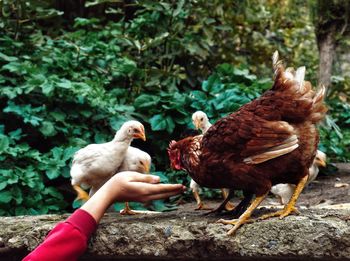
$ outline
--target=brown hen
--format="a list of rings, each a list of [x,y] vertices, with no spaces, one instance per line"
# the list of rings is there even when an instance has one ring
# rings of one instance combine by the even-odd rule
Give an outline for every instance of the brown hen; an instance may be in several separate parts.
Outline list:
[[[295,204],[308,178],[309,170],[316,153],[319,137],[315,124],[322,120],[327,110],[323,102],[326,88],[322,87],[317,93],[313,91],[310,83],[304,81],[305,67],[299,67],[296,72],[290,68],[285,69],[275,52],[273,59],[275,78],[273,86],[260,97],[243,106],[237,111],[217,121],[205,134],[186,138],[177,142],[171,142],[168,150],[171,166],[175,169],[185,169],[198,184],[204,187],[238,189],[243,190],[256,196],[246,211],[236,220],[220,220],[221,223],[235,225],[227,234],[233,234],[240,226],[248,221],[253,211],[265,198],[273,185],[281,183],[297,184],[292,197],[283,210],[261,217],[262,219],[274,216],[284,217],[296,211]]]

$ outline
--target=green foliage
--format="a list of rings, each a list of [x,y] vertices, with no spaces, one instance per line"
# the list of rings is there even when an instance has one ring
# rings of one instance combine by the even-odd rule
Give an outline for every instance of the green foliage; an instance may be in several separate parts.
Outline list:
[[[197,110],[206,111],[212,122],[236,110],[242,105],[255,98],[271,86],[271,55],[276,48],[295,65],[306,64],[310,78],[314,79],[317,56],[312,24],[308,17],[303,1],[281,1],[281,8],[275,8],[277,1],[151,1],[135,1],[132,5],[122,1],[86,1],[86,6],[77,8],[73,0],[71,9],[66,10],[55,1],[25,1],[1,1],[0,6],[1,11],[0,26],[3,32],[0,37],[0,215],[11,215],[53,213],[68,210],[75,193],[69,193],[56,184],[69,186],[69,173],[72,156],[76,150],[90,143],[100,143],[110,140],[124,121],[132,118],[142,121],[146,128],[147,142],[143,149],[151,153],[156,172],[164,182],[179,182],[188,186],[189,178],[185,173],[169,171],[166,150],[170,139],[178,139],[185,128],[191,128],[191,114]],[[349,106],[335,99],[346,81],[339,77],[334,79],[338,87],[330,102],[332,117],[321,130],[322,138],[321,146],[333,160],[349,160]],[[170,210],[172,206],[163,201],[157,201],[150,207],[156,210]],[[207,190],[206,195],[217,196],[219,192]],[[290,8],[294,3],[298,8]]]
[[[330,115],[326,117],[326,119],[320,129],[320,147],[322,151],[326,152],[327,156],[329,157],[331,162],[333,161],[348,162],[350,158],[350,107],[349,103],[344,102],[338,99],[333,99],[328,102],[330,110]]]

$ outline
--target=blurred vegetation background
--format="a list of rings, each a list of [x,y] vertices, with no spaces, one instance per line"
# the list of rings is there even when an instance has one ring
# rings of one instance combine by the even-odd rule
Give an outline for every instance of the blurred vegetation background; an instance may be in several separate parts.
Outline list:
[[[350,74],[349,31],[350,3],[346,0],[244,0],[215,0],[211,1],[195,0],[164,1],[98,0],[1,0],[0,7],[0,215],[15,215],[53,213],[71,211],[75,195],[70,186],[69,172],[72,156],[76,150],[90,143],[101,143],[111,140],[122,123],[129,119],[137,119],[146,126],[147,143],[133,142],[137,146],[151,154],[153,162],[152,172],[158,174],[164,182],[179,182],[189,185],[186,173],[169,171],[166,148],[171,139],[178,139],[187,128],[193,128],[190,115],[197,110],[204,110],[213,122],[256,97],[272,85],[271,54],[277,49],[287,65],[296,67],[306,65],[307,77],[316,86],[321,82],[328,87],[329,114],[320,129],[321,139],[320,149],[327,153],[330,162],[350,162]],[[153,202],[153,209],[166,210],[170,207],[163,201]],[[215,196],[215,191],[206,190],[207,197]]]

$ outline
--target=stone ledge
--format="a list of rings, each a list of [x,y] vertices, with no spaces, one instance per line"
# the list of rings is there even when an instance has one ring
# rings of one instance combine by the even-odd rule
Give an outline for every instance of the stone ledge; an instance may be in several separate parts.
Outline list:
[[[245,225],[239,229],[235,236],[228,237],[226,233],[230,227],[214,223],[219,217],[205,216],[198,212],[184,212],[179,210],[167,213],[126,217],[115,214],[107,214],[104,218],[90,241],[88,250],[81,260],[196,260],[258,260],[301,260],[330,260],[334,259],[343,260],[350,260],[350,231],[349,222],[346,218],[350,216],[350,210],[318,209],[303,209],[300,216],[290,216],[282,220],[276,218]],[[44,216],[2,217],[0,221],[0,260],[18,260],[38,245],[57,222],[65,219],[68,215],[46,215]],[[258,215],[267,210],[258,210]]]

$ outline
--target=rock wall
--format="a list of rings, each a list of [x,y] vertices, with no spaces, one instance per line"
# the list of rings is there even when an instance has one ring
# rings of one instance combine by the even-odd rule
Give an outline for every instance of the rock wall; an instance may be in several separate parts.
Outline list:
[[[282,220],[276,218],[244,225],[234,236],[227,236],[226,233],[231,226],[214,223],[219,217],[211,216],[204,216],[203,213],[193,211],[189,212],[177,211],[167,213],[126,217],[116,214],[107,214],[103,219],[97,231],[90,240],[88,250],[81,260],[196,260],[331,260],[350,260],[350,230],[348,218],[350,214],[350,210],[323,209],[303,210],[300,216],[289,216]],[[55,224],[68,216],[66,215],[47,215],[43,216],[3,217],[0,221],[0,260],[19,260],[27,253],[36,247]],[[262,209],[257,211],[257,216],[270,210]]]

